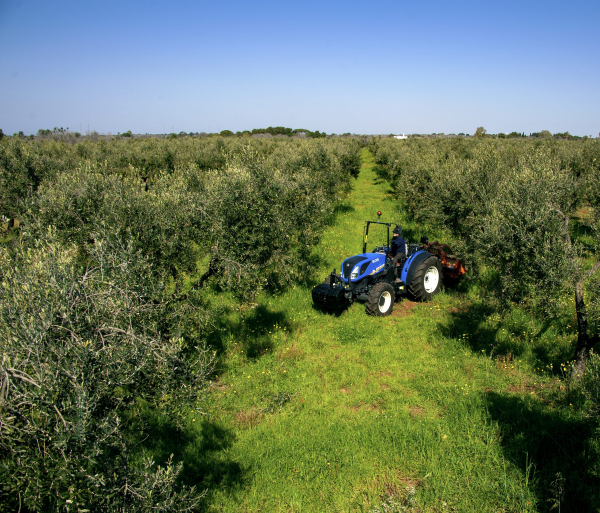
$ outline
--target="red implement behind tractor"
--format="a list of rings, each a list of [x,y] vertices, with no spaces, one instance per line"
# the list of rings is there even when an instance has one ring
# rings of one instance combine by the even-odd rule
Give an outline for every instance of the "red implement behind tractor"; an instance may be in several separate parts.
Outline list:
[[[421,247],[424,249],[437,256],[441,262],[444,278],[448,279],[451,282],[459,280],[462,275],[466,273],[467,269],[462,261],[454,256],[450,247],[437,241],[429,243],[425,238]]]

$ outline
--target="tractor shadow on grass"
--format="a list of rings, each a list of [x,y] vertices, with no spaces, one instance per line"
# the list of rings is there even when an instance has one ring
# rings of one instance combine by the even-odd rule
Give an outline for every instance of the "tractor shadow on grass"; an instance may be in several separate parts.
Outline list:
[[[332,317],[338,318],[349,309],[351,305],[349,304],[344,305],[343,307],[336,310],[330,310],[316,305],[312,302],[312,310],[321,314]]]
[[[553,511],[570,512],[597,511],[600,503],[600,445],[593,419],[576,417],[568,410],[569,406],[565,404],[561,407],[547,405],[535,397],[501,394],[494,392],[487,392],[488,411],[492,419],[497,422],[503,450],[506,457],[528,477],[530,490],[534,492],[538,500],[538,511]]]
[[[242,489],[244,481],[244,473],[249,469],[242,469],[239,463],[222,457],[222,452],[233,445],[235,438],[233,431],[205,418],[180,429],[167,419],[149,415],[144,420],[144,428],[145,440],[139,445],[151,453],[157,464],[163,466],[172,454],[174,463],[183,462],[183,467],[179,479],[179,483],[188,487],[195,486],[197,491],[206,493],[201,511],[208,510],[216,492],[225,490],[234,493]]]

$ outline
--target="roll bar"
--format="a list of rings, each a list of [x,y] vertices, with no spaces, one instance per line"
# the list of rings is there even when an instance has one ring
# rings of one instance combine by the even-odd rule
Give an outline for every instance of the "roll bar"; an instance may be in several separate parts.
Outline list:
[[[390,247],[390,236],[389,231],[392,223],[387,223],[381,222],[380,218],[382,214],[381,211],[377,211],[378,221],[367,221],[364,229],[363,244],[363,253],[366,253],[369,228],[370,224],[376,224],[383,225],[387,227],[387,245],[386,256],[389,255]],[[394,224],[400,224],[398,223],[393,223]]]

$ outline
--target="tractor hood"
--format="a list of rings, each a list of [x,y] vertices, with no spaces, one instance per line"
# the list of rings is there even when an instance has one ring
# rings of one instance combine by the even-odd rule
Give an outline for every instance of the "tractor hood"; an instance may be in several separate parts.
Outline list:
[[[341,268],[341,274],[345,282],[354,282],[359,281],[367,276],[375,274],[383,270],[385,265],[386,255],[382,253],[364,253],[350,257],[343,261]]]

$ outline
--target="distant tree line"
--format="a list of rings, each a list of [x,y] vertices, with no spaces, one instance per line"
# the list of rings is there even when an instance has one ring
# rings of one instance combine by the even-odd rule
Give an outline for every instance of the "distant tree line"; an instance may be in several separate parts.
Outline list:
[[[552,138],[560,140],[586,140],[591,137],[585,136],[581,137],[572,135],[567,131],[562,133],[557,133],[553,134],[548,130],[542,130],[539,132],[533,132],[526,136],[525,132],[517,132],[515,131],[508,133],[488,134],[484,127],[478,127],[473,137],[484,138],[484,137],[499,138],[519,138],[523,139],[530,138]]]
[[[531,139],[548,138],[558,140],[581,140],[594,139],[591,135],[578,136],[572,135],[568,132],[560,132],[553,134],[547,130],[542,130],[539,132],[532,132],[528,134],[524,132],[518,132],[514,131],[509,133],[505,133],[501,132],[496,134],[488,133],[484,127],[478,127],[473,135],[467,133],[461,132],[457,134],[453,133],[448,134],[442,133],[421,134],[417,133],[411,134],[406,134],[406,138],[463,138],[482,138],[513,139]],[[390,134],[386,136],[370,136],[368,137],[391,138],[396,138],[395,134]]]
[[[268,128],[256,128],[251,130],[239,131],[235,133],[229,130],[222,130],[219,135],[229,137],[233,136],[242,137],[246,136],[247,137],[262,134],[269,134],[272,136],[285,136],[292,137],[297,135],[301,135],[312,138],[320,138],[328,136],[325,132],[315,131],[314,132],[306,129],[294,129],[280,126],[274,127],[269,126]]]

